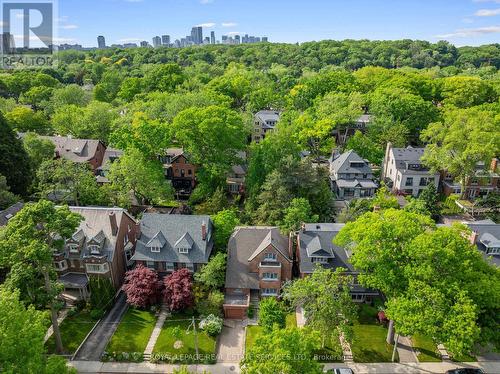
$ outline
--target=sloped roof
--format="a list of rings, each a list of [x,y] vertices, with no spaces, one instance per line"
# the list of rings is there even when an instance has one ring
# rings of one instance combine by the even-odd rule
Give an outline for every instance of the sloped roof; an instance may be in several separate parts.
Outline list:
[[[163,246],[166,242],[166,240],[161,231],[159,231],[147,242],[146,246],[149,247],[163,247]]]
[[[16,203],[4,210],[0,211],[0,226],[2,226],[7,225],[8,221],[23,208],[24,204],[23,202],[19,202],[17,203]]]
[[[192,248],[194,242],[193,240],[188,232],[187,232],[175,243],[174,248]]]
[[[280,118],[280,113],[279,111],[271,110],[261,110],[256,113],[255,116],[257,118],[262,122],[265,124],[268,121],[275,121],[277,122]]]
[[[337,174],[344,173],[372,174],[372,170],[367,161],[362,158],[353,150],[348,150],[350,151],[345,152],[332,160],[331,165],[331,170],[336,172]],[[363,166],[353,166],[350,164],[354,162],[357,163],[363,163]]]
[[[213,247],[213,225],[209,215],[187,215],[173,214],[145,213],[142,218],[141,223],[141,237],[137,240],[135,253],[132,258],[133,260],[148,261],[180,262],[185,263],[207,263]],[[148,243],[156,237],[156,239],[160,238],[160,234],[165,239],[160,241],[160,252],[152,252]],[[181,242],[188,242],[192,241],[190,249],[188,253],[181,253],[176,249],[176,245]],[[206,240],[202,240],[202,225],[206,224]]]
[[[267,234],[252,254],[248,259],[248,262],[252,260],[270,245],[277,249],[285,258],[288,258],[288,239],[281,235],[278,228],[269,229]]]
[[[275,244],[280,247],[280,253],[285,253],[285,257],[290,258],[287,254],[288,240],[280,234],[278,227],[258,226],[250,226],[246,227],[236,227],[230,238],[228,244],[228,253],[225,288],[240,288],[259,289],[259,281],[257,273],[250,273],[248,267],[248,259],[257,252],[257,248],[260,248],[263,243],[272,241],[272,233],[269,238],[271,232],[282,236],[277,240],[275,239]]]
[[[55,151],[59,156],[78,163],[87,162],[95,156],[98,147],[101,142],[99,140],[89,139],[80,139],[64,136],[40,136],[40,138],[49,140],[55,145]]]
[[[492,244],[497,242],[500,238],[500,224],[496,224],[490,220],[483,220],[485,221],[468,222],[464,222],[470,229],[478,234],[478,239],[475,244],[485,259],[496,266],[500,266],[500,255],[486,255],[486,248],[485,244],[490,244],[488,245],[493,246]]]

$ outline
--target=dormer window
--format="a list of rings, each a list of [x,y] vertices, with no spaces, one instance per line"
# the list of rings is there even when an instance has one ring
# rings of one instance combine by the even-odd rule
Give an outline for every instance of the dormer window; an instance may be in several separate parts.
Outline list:
[[[68,246],[70,253],[77,253],[79,252],[78,245],[76,244],[69,244]]]
[[[156,246],[152,246],[151,248],[151,252],[158,253],[160,252],[160,247]]]
[[[98,245],[89,245],[88,247],[91,254],[100,254],[100,250]]]
[[[189,253],[189,248],[181,247],[179,247],[178,250],[178,252],[182,254],[186,254]]]
[[[312,257],[312,262],[315,263],[327,263],[328,261],[329,260],[325,257]]]

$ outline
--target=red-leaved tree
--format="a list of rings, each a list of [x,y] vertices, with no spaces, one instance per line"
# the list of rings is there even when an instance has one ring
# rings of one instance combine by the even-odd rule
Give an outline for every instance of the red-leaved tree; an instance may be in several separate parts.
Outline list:
[[[164,278],[164,283],[163,298],[168,307],[172,311],[180,311],[193,305],[194,301],[192,286],[192,277],[188,269],[184,268],[176,271]]]
[[[145,308],[157,302],[159,297],[161,284],[159,281],[158,274],[154,270],[147,268],[142,265],[138,265],[136,268],[126,272],[124,284],[121,289],[127,294],[127,303],[135,307]]]

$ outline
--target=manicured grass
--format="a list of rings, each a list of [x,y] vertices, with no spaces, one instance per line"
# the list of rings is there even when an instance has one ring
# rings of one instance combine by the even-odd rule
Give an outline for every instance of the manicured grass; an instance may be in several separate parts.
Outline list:
[[[118,326],[116,331],[107,347],[106,351],[111,352],[143,352],[146,347],[156,322],[156,318],[153,312],[130,308],[129,308]]]
[[[386,327],[376,322],[377,309],[363,303],[359,308],[358,321],[353,326],[353,341],[351,345],[351,349],[353,353],[353,358],[355,362],[391,362],[393,346],[386,343],[387,329]]]
[[[153,351],[153,355],[158,355],[161,361],[176,363],[194,363],[196,354],[194,334],[191,321],[186,315],[175,315],[165,321]],[[201,362],[208,363],[215,363],[216,337],[212,337],[197,327],[197,335],[198,351]],[[182,342],[180,347],[175,348],[174,345],[178,341]],[[177,331],[178,336],[174,336]]]
[[[96,323],[96,321],[91,318],[88,312],[82,311],[71,317],[66,317],[60,326],[61,336],[64,348],[65,351],[69,354],[73,354]],[[46,345],[48,353],[55,353],[55,340],[53,335],[47,340]]]
[[[413,347],[415,352],[417,352],[417,357],[420,362],[440,362],[442,361],[436,345],[432,340],[433,339],[423,335],[417,334],[411,337]]]

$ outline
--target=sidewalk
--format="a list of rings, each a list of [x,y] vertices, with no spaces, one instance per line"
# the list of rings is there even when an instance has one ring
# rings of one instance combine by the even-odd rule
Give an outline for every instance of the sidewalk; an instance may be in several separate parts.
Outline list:
[[[398,354],[400,363],[414,363],[418,362],[417,356],[416,355],[413,349],[411,341],[408,337],[400,335],[399,334],[397,349]]]
[[[69,309],[64,309],[57,318],[58,323],[59,327],[66,317],[69,311]],[[48,329],[46,334],[44,338],[44,344],[53,334],[53,326],[51,325]]]
[[[149,357],[152,353],[157,340],[161,332],[164,323],[169,314],[169,313],[166,306],[162,304],[160,314],[157,321],[144,352],[145,357]]]
[[[490,362],[458,363],[445,362],[435,363],[409,363],[403,364],[393,363],[374,363],[370,364],[352,363],[345,363],[325,364],[325,369],[329,369],[341,367],[351,367],[356,374],[369,374],[373,373],[384,374],[443,374],[448,370],[460,367],[480,367],[488,374],[500,373],[500,361],[488,361]],[[70,365],[76,368],[79,373],[142,373],[146,374],[151,373],[172,373],[174,369],[180,366],[174,365],[143,363],[106,363],[91,361],[70,361]],[[212,374],[224,374],[241,373],[237,364],[225,363],[219,363],[214,365],[188,365],[189,371],[202,373],[206,370]]]

